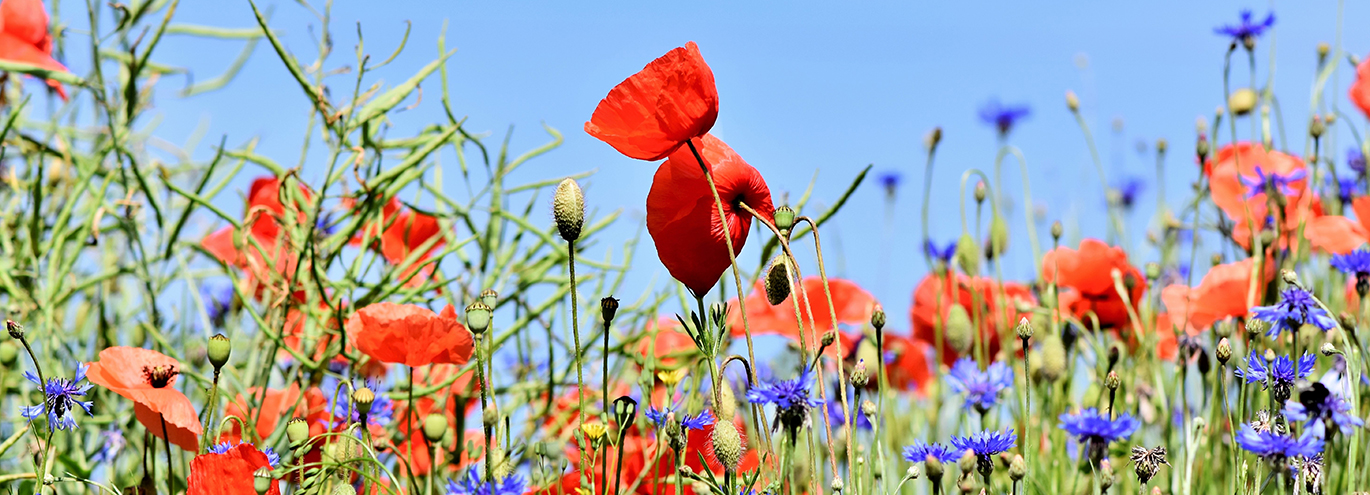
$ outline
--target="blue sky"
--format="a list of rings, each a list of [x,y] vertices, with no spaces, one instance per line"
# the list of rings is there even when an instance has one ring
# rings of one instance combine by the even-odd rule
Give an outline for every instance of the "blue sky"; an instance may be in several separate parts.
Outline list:
[[[1337,43],[1338,3],[1329,1],[1258,4],[1223,2],[986,2],[978,4],[926,2],[749,2],[609,2],[591,6],[576,2],[338,2],[332,13],[335,53],[330,68],[355,64],[356,26],[360,21],[368,53],[382,60],[397,46],[408,21],[413,24],[406,51],[376,75],[393,85],[436,57],[436,39],[446,23],[448,46],[459,49],[448,64],[453,104],[471,132],[493,132],[492,145],[513,125],[512,150],[526,150],[546,141],[542,123],[564,132],[564,146],[528,164],[514,183],[598,170],[585,184],[590,208],[625,211],[619,226],[605,234],[607,244],[618,245],[641,226],[645,199],[656,165],[629,159],[581,131],[584,121],[612,86],[675,46],[695,40],[716,76],[722,109],[714,131],[765,175],[776,198],[799,196],[817,171],[814,206],[830,204],[865,164],[904,175],[893,209],[886,211],[884,193],[873,176],[824,232],[830,274],[854,279],[874,292],[891,314],[891,328],[908,329],[907,309],[912,291],[925,272],[919,246],[924,134],[937,125],[945,131],[933,179],[931,233],[942,243],[960,235],[956,187],[962,171],[974,167],[990,171],[997,148],[995,130],[977,121],[976,109],[990,98],[1032,105],[1033,113],[1010,137],[1027,155],[1035,200],[1046,207],[1047,221],[1061,219],[1072,236],[1104,237],[1104,194],[1081,135],[1064,103],[1065,90],[1078,92],[1113,183],[1132,175],[1148,181],[1136,213],[1129,218],[1131,251],[1137,265],[1156,257],[1139,242],[1156,193],[1152,142],[1168,138],[1172,151],[1166,163],[1170,203],[1178,205],[1195,173],[1192,155],[1195,117],[1210,118],[1222,99],[1222,62],[1228,41],[1212,33],[1215,26],[1236,21],[1240,8],[1276,11],[1275,35],[1259,42],[1258,71],[1264,81],[1272,45],[1276,48],[1275,91],[1282,102],[1286,130],[1301,153],[1318,42]],[[310,108],[266,42],[260,44],[236,81],[226,90],[188,98],[174,97],[184,78],[165,78],[153,112],[163,118],[155,134],[177,144],[203,124],[208,137],[195,154],[206,157],[221,135],[234,145],[260,136],[259,152],[296,163]],[[219,75],[244,42],[177,37],[164,41],[155,60],[191,68],[197,81]],[[320,22],[295,2],[265,2],[293,54],[312,61]],[[1012,256],[1005,265],[1006,278],[1032,278],[1016,167],[1007,172]],[[228,27],[255,26],[247,2],[183,2],[177,17],[181,22]],[[396,136],[442,119],[434,76],[418,108],[393,116]],[[630,297],[669,279],[646,241],[625,291]],[[1365,121],[1346,101],[1345,90],[1354,72],[1342,59],[1334,97],[1363,126]],[[1370,53],[1370,35],[1348,29],[1341,42],[1349,53]],[[1348,1],[1343,16],[1346,26],[1364,25],[1370,6]],[[754,237],[740,258],[754,267],[763,238]],[[352,75],[331,79],[336,91],[350,90]],[[84,5],[64,2],[62,15],[75,16]],[[1244,58],[1233,79],[1247,81]],[[305,177],[316,178],[324,172],[306,165]],[[80,74],[84,61],[70,60]]]

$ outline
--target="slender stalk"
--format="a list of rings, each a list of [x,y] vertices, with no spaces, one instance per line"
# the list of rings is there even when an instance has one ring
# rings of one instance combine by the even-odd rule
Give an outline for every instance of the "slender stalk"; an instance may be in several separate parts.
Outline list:
[[[175,494],[176,492],[173,485],[175,472],[171,457],[171,443],[164,415],[159,414],[163,436],[165,449],[167,470],[167,485],[169,494]]]
[[[578,300],[575,271],[575,240],[568,240],[568,259],[571,303],[571,323],[574,341],[574,362],[577,375],[578,420],[583,422],[585,419],[586,403],[584,395],[584,381],[582,365],[581,344],[580,335],[578,329]],[[579,433],[582,441],[582,448],[580,449],[581,465],[586,465],[588,457],[589,440]]]

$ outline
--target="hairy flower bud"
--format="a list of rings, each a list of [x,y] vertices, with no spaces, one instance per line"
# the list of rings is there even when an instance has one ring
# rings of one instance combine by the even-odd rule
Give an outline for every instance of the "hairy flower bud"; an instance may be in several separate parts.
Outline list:
[[[789,297],[795,277],[793,266],[789,260],[788,255],[780,254],[773,259],[768,267],[764,281],[764,289],[768,302],[773,306],[779,305]]]
[[[207,347],[207,356],[215,371],[220,370],[228,360],[232,349],[231,341],[227,337],[220,333],[210,337]]]
[[[1002,255],[1007,251],[1007,244],[1009,240],[1009,231],[1007,223],[1002,216],[996,215],[991,219],[989,240],[990,248],[988,252],[992,254],[991,258],[997,258]]]
[[[971,348],[974,342],[974,329],[968,311],[958,303],[953,303],[949,310],[944,332],[948,344],[959,353],[966,354]]]
[[[466,311],[467,327],[475,334],[479,336],[489,329],[491,321],[492,311],[491,307],[481,301],[477,301],[467,306]]]
[[[573,242],[579,239],[585,216],[585,209],[583,192],[575,179],[567,178],[558,185],[555,191],[553,201],[553,214],[560,236],[569,242]]]
[[[1258,101],[1258,96],[1256,92],[1249,88],[1242,88],[1232,92],[1229,96],[1228,105],[1229,109],[1234,115],[1241,116],[1248,114],[1254,109]]]
[[[1050,234],[1055,241],[1059,241],[1063,234],[1063,224],[1058,220],[1053,222],[1050,228]]]
[[[716,421],[711,437],[714,457],[725,469],[726,473],[736,473],[741,461],[744,450],[741,436],[733,422],[729,420]]]
[[[7,331],[10,336],[15,339],[22,339],[25,335],[25,329],[22,325],[12,320],[7,319],[6,322]]]
[[[870,322],[873,328],[878,332],[882,330],[887,321],[887,316],[883,309],[882,305],[876,304],[873,310]]]
[[[1009,465],[1009,472],[1010,478],[1014,481],[1021,481],[1027,474],[1026,470],[1027,468],[1024,458],[1020,455],[1015,455]]]
[[[857,363],[854,367],[850,377],[850,381],[853,386],[857,388],[863,388],[868,382],[868,370],[864,359],[859,359]]]
[[[486,406],[482,411],[482,425],[485,427],[494,427],[498,421],[499,417],[498,410],[492,400],[487,408]]]
[[[1105,386],[1110,390],[1117,390],[1120,386],[1120,377],[1116,371],[1109,371],[1105,378]]]
[[[965,273],[973,276],[978,274],[979,262],[982,251],[973,237],[968,233],[962,235],[957,244],[955,252],[956,259],[958,264]]]

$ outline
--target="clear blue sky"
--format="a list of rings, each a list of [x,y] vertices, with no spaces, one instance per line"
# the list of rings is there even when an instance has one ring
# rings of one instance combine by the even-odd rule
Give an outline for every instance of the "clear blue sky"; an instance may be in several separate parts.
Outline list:
[[[655,165],[628,159],[583,132],[582,125],[607,90],[651,60],[686,41],[695,40],[715,73],[722,107],[715,132],[765,175],[776,198],[799,195],[817,170],[816,206],[832,202],[862,166],[874,163],[874,172],[897,171],[904,175],[888,231],[883,191],[872,178],[826,230],[830,272],[862,282],[887,306],[892,328],[907,329],[910,294],[924,273],[919,241],[924,133],[940,125],[945,134],[935,170],[930,228],[935,239],[948,242],[960,234],[955,187],[962,171],[973,166],[989,171],[997,148],[994,130],[976,120],[976,109],[990,98],[1032,105],[1033,115],[1014,131],[1011,141],[1027,154],[1036,201],[1082,236],[1104,237],[1104,197],[1079,130],[1064,105],[1064,91],[1075,89],[1098,140],[1112,181],[1135,175],[1149,182],[1131,225],[1130,242],[1136,245],[1154,202],[1154,156],[1137,152],[1136,143],[1168,138],[1172,150],[1167,165],[1171,203],[1176,205],[1195,172],[1192,157],[1195,117],[1210,117],[1222,100],[1222,60],[1228,41],[1212,33],[1215,26],[1236,21],[1240,8],[1252,7],[1262,16],[1272,5],[1235,2],[1057,2],[912,3],[614,2],[589,7],[579,2],[338,2],[333,11],[334,66],[355,65],[356,23],[361,22],[367,50],[378,61],[394,50],[408,21],[414,23],[406,52],[378,74],[388,83],[400,82],[436,55],[436,38],[447,21],[448,45],[459,50],[449,63],[455,112],[468,116],[467,129],[497,134],[514,125],[513,150],[525,150],[546,141],[542,122],[566,135],[563,147],[529,164],[515,182],[599,170],[585,185],[590,208],[626,211],[620,225],[603,239],[617,245],[637,230]],[[222,134],[234,145],[261,136],[260,152],[295,163],[309,106],[268,45],[262,42],[236,81],[227,90],[180,100],[173,95],[185,80],[166,78],[154,111],[164,118],[156,134],[180,143],[203,121],[210,136],[196,153],[203,156]],[[1286,130],[1301,152],[1318,41],[1336,42],[1337,2],[1319,1],[1276,4],[1276,32],[1259,43],[1261,75],[1268,69],[1268,47],[1278,46],[1275,89],[1283,104]],[[241,48],[242,41],[208,41],[174,36],[160,47],[157,61],[191,68],[199,81],[218,75]],[[291,50],[300,58],[313,59],[319,22],[295,2],[266,1]],[[255,26],[246,1],[183,2],[177,17],[183,22],[229,27]],[[1009,278],[1032,278],[1019,190],[1010,188],[1013,257],[1005,267]],[[642,243],[625,295],[633,296],[668,279],[649,242]],[[436,76],[427,82],[422,106],[393,118],[399,136],[425,123],[442,121]],[[1350,28],[1342,41],[1350,53],[1370,53],[1370,34]],[[1345,25],[1362,27],[1370,14],[1370,4],[1346,2]],[[1336,97],[1347,112],[1345,89],[1353,73],[1342,60]],[[741,259],[755,264],[762,238],[753,237]],[[1136,264],[1155,259],[1152,249],[1133,249]],[[335,91],[350,90],[351,75],[332,79]],[[83,5],[64,1],[63,14],[75,17]],[[1234,77],[1246,81],[1244,58]],[[1110,130],[1115,119],[1123,121],[1121,133]],[[306,177],[317,178],[323,171],[306,169]],[[1005,177],[1016,185],[1016,168]]]

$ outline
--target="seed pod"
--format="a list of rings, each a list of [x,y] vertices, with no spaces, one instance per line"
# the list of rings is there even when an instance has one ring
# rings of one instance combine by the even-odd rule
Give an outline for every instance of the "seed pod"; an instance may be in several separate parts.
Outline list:
[[[974,328],[967,310],[959,304],[953,304],[950,308],[944,331],[948,345],[961,354],[965,354],[971,349],[974,339]]]
[[[445,417],[441,414],[429,414],[424,419],[422,427],[423,433],[426,439],[431,443],[440,441],[448,428],[448,423]]]
[[[362,387],[355,390],[351,395],[352,400],[359,410],[368,411],[376,398],[374,392],[370,389],[366,387]]]
[[[309,425],[303,418],[294,418],[289,421],[286,426],[287,437],[292,446],[297,446],[308,440],[309,434]]]
[[[573,242],[579,239],[584,220],[585,209],[583,192],[577,182],[570,177],[562,181],[555,190],[553,205],[554,218],[560,235],[569,242]]]
[[[221,333],[211,336],[207,345],[207,356],[215,371],[220,370],[224,364],[228,361],[232,348],[231,341]]]
[[[619,305],[619,301],[611,296],[601,299],[601,314],[603,319],[606,324],[612,323]]]
[[[261,467],[256,470],[253,475],[253,484],[255,492],[259,495],[264,495],[269,492],[275,482],[271,475],[271,470],[267,467]]]
[[[725,420],[716,422],[711,438],[712,447],[715,458],[725,469],[726,473],[736,473],[744,452],[741,435],[732,421]]]
[[[479,336],[485,332],[490,327],[492,312],[492,308],[481,301],[477,301],[466,307],[467,327],[475,334]]]
[[[1228,105],[1229,109],[1234,115],[1241,116],[1248,114],[1255,108],[1258,100],[1258,96],[1256,92],[1249,88],[1242,88],[1232,92],[1229,96]]]
[[[493,289],[485,289],[480,294],[480,300],[487,306],[493,309],[498,305],[498,292]]]
[[[794,279],[794,272],[786,254],[782,254],[774,257],[767,270],[767,275],[764,281],[764,288],[768,302],[773,306],[781,304],[789,297]]]
[[[790,230],[794,224],[797,212],[788,206],[781,206],[775,209],[773,216],[774,225],[777,229],[783,232]]]

